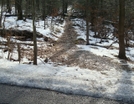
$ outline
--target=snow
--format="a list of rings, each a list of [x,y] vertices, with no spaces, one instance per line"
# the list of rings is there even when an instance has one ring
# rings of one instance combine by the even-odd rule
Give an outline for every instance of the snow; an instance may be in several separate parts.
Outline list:
[[[107,37],[111,39],[101,39],[103,40],[102,42],[100,38],[98,38],[92,37],[96,34],[94,32],[90,30],[89,33],[90,36],[89,37],[90,40],[89,41],[90,44],[98,45],[97,46],[89,45],[90,46],[81,45],[77,45],[77,47],[81,50],[89,51],[95,54],[96,55],[102,56],[106,56],[112,58],[118,58],[114,56],[118,56],[118,54],[119,46],[117,42],[114,42],[118,40],[115,38],[113,38],[112,31],[114,30],[114,26],[113,28],[110,24],[109,26],[106,26],[106,27],[111,29],[111,32],[108,33],[111,34]],[[80,35],[76,38],[78,39],[82,39],[86,41],[86,32],[85,28],[86,24],[84,20],[82,19],[72,19],[74,25],[75,31]],[[134,61],[134,52],[133,48],[129,48],[131,47],[127,48],[126,49],[126,55],[130,60]],[[111,49],[109,49],[101,47],[102,46],[109,46],[111,45],[111,43],[113,48]],[[131,44],[133,44],[134,42],[134,40],[130,40]]]
[[[118,53],[118,50],[114,49],[113,50],[109,49],[109,50],[105,48],[94,46],[88,45],[90,46],[82,45],[77,45],[78,49],[79,47],[81,51],[82,50],[89,51],[95,54],[96,55],[102,56],[106,56],[112,58],[117,58],[115,57]]]
[[[134,102],[134,72],[132,71],[127,71],[120,69],[116,69],[114,68],[101,71],[86,69],[79,68],[78,66],[71,67],[65,66],[61,66],[51,62],[43,64],[42,61],[38,60],[38,65],[36,66],[29,64],[24,64],[16,62],[9,61],[4,58],[8,55],[1,50],[0,51],[0,83],[5,83],[13,85],[27,86],[31,87],[47,89],[58,91],[71,94],[90,95],[88,96],[101,97],[108,98],[117,100],[130,101]],[[128,63],[122,63],[122,60],[117,59],[118,51],[118,45],[119,44],[115,43],[111,46],[115,47],[112,49],[108,49],[100,46],[108,46],[114,42],[112,40],[108,40],[101,43],[99,38],[97,39],[93,37],[94,33],[94,32],[90,31],[90,43],[98,45],[99,46],[88,45],[90,46],[82,45],[77,45],[80,51],[81,50],[89,51],[97,55],[102,56],[110,57],[112,60],[123,66],[127,66],[129,68],[134,69],[134,64],[132,63],[126,62]],[[49,20],[48,27],[44,29],[44,22],[39,20],[40,21],[36,22],[37,31],[45,36],[49,37],[55,40],[56,40],[61,36],[64,31],[64,27],[65,23],[56,25],[54,22],[52,25],[55,27],[51,28],[51,21],[52,17],[48,18],[47,19]],[[16,22],[17,17],[8,17],[5,21],[5,27],[8,29],[12,29],[27,30],[32,31],[32,21],[28,18],[27,21],[21,21],[21,20]],[[81,30],[78,26],[74,26],[75,29],[79,34],[78,38],[82,38],[82,39],[86,40],[85,31],[85,21],[81,20],[81,22],[75,20],[76,25],[83,24],[83,30]],[[128,48],[126,52],[128,57],[133,61],[134,61],[134,52],[133,48]],[[23,58],[23,63],[29,61],[25,58]],[[1,41],[5,40],[6,41],[4,38],[0,37]],[[14,54],[14,57],[17,57],[16,54]],[[58,33],[54,32],[58,31]],[[134,43],[133,40],[132,43]]]
[[[134,72],[129,72],[121,70],[111,69],[110,69],[103,71],[99,71],[86,69],[82,69],[78,67],[74,67],[60,66],[53,63],[49,63],[44,65],[41,61],[38,60],[38,66],[22,64],[20,64],[17,62],[13,62],[2,59],[0,59],[0,67],[1,65],[0,72],[0,83],[7,83],[13,85],[26,86],[40,88],[54,90],[66,93],[76,94],[93,96],[98,97],[102,97],[114,99],[119,100],[124,100],[126,101],[134,98],[134,93],[132,93],[134,90]]]
[[[47,37],[49,37],[54,40],[56,40],[63,34],[64,30],[65,21],[61,24],[57,24],[54,22],[58,19],[60,19],[60,17],[54,18],[52,22],[52,18],[50,17],[46,19],[47,23],[45,24],[47,25],[45,29],[44,28],[44,21],[40,20],[35,23],[36,25],[36,31],[43,35]],[[13,29],[24,30],[33,31],[32,24],[32,20],[28,19],[25,21],[21,20],[17,20],[17,17],[6,17],[5,22],[4,24],[6,29]],[[58,30],[58,34],[57,32],[56,30]],[[54,34],[53,36],[51,35]]]

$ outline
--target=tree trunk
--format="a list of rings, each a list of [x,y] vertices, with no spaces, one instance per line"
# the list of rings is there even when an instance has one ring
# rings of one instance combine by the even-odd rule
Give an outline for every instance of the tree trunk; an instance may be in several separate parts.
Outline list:
[[[63,12],[67,13],[68,4],[68,0],[66,0],[65,3],[65,11]]]
[[[11,1],[9,0],[7,0],[7,12],[11,14]]]
[[[0,27],[2,27],[2,21],[3,9],[3,0],[1,2],[1,8],[0,21]]]
[[[65,7],[64,9],[65,0],[62,0],[62,15],[64,19]]]
[[[33,0],[32,3],[32,10],[33,24],[33,36],[34,50],[34,60],[33,64],[36,65],[37,65],[37,43],[36,36],[36,32],[35,19],[35,0]]]
[[[50,15],[52,14],[52,1],[50,0],[48,1],[47,2],[47,14]]]
[[[25,14],[24,19],[24,21],[26,21],[28,13],[28,5],[29,7],[28,2],[27,0],[25,2],[25,9],[24,16]]]
[[[45,9],[46,5],[46,0],[42,0],[42,20],[45,20],[46,16],[46,7]]]
[[[46,13],[46,0],[42,0],[42,20],[44,20],[44,30],[46,27],[45,28],[46,23],[45,25]]]
[[[124,29],[125,15],[125,0],[119,0],[119,58],[124,59],[126,59],[125,47],[124,38]]]
[[[93,29],[94,27],[94,23],[95,15],[94,11],[95,7],[94,9],[95,4],[94,6],[94,0],[92,0],[90,1],[91,5],[91,13],[90,11],[91,17],[90,15],[91,19],[91,22],[92,30],[95,30]]]
[[[15,3],[17,10],[18,16],[18,20],[22,20],[23,19],[22,10],[22,0],[15,0],[16,2],[15,1],[16,5]]]
[[[86,0],[86,44],[89,45],[89,15],[88,11],[89,5],[89,0]]]
[[[15,0],[15,14],[17,14],[17,0]]]
[[[38,11],[40,11],[40,7],[39,3],[40,5],[40,0],[36,0],[36,6],[34,7],[36,7]]]

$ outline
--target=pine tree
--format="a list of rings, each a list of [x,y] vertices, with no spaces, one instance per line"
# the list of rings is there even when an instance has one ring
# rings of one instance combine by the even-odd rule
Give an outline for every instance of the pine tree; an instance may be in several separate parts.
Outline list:
[[[124,38],[124,29],[125,15],[125,0],[119,0],[119,58],[124,59],[126,59],[125,47]]]
[[[33,36],[34,50],[34,60],[33,64],[36,65],[37,65],[37,43],[36,36],[36,32],[35,19],[35,0],[33,0],[32,3],[32,10],[33,24]]]

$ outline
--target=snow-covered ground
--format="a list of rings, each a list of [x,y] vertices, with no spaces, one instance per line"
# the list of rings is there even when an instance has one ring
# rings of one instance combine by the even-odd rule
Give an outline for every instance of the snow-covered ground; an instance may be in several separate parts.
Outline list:
[[[116,42],[115,41],[119,40],[118,39],[114,37],[113,36],[112,32],[114,28],[112,25],[108,25],[110,26],[107,26],[107,28],[110,28],[111,32],[108,33],[108,38],[110,39],[103,39],[92,37],[96,34],[90,30],[89,33],[90,36],[89,37],[90,40],[89,41],[90,44],[93,44],[97,46],[90,45],[86,46],[87,45],[76,45],[81,49],[87,51],[89,51],[95,54],[95,55],[106,56],[108,57],[117,59],[117,58],[119,51],[119,44]],[[82,39],[86,41],[86,24],[84,20],[82,19],[73,19],[73,21],[74,27],[76,31],[79,35],[77,38],[80,39]],[[127,48],[126,49],[126,55],[130,60],[134,61],[134,48],[133,47],[129,47]],[[129,41],[131,42],[131,45],[132,43],[134,47],[134,43],[134,40]],[[110,49],[104,48],[106,47],[110,47],[109,46],[113,47],[111,49],[109,48]],[[104,47],[100,47],[102,46],[106,46]]]
[[[45,36],[50,38],[54,40],[56,40],[63,34],[64,30],[65,21],[64,20],[62,24],[56,22],[59,22],[61,18],[62,21],[61,17],[51,18],[53,17],[49,17],[47,18],[46,19],[45,24],[44,21],[40,20],[39,20],[35,23],[36,25],[36,31]],[[25,20],[27,21],[19,20],[17,22],[17,17],[6,17],[4,24],[6,29],[13,29],[24,30],[33,31],[32,24],[32,20],[28,19]],[[45,25],[45,30],[44,27],[44,23]]]
[[[82,69],[78,67],[76,67],[58,66],[52,63],[44,64],[38,60],[38,65],[36,66],[30,65],[20,64],[17,62],[11,62],[6,60],[0,59],[0,67],[1,65],[0,72],[0,83],[7,83],[12,85],[16,85],[33,87],[54,90],[66,93],[75,94],[86,95],[98,97],[104,97],[112,99],[127,101],[134,101],[134,76],[134,72],[129,72],[121,70],[111,69],[110,69],[103,71],[99,71],[87,69]]]
[[[16,62],[8,61],[4,58],[5,54],[1,49],[0,51],[0,83],[9,83],[7,84],[26,86],[54,90],[66,93],[85,95],[93,96],[98,97],[102,97],[119,100],[128,101],[133,101],[134,103],[134,72],[132,71],[126,71],[119,69],[115,69],[114,67],[111,69],[100,71],[93,70],[87,69],[82,69],[76,66],[72,67],[62,66],[55,64],[51,62],[43,64],[42,61],[38,60],[38,65],[36,66],[30,64],[28,65]],[[120,63],[120,59],[119,61],[115,56],[119,54],[117,49],[108,49],[96,46],[92,46],[78,45],[80,49],[92,52],[97,55],[106,56],[112,58],[114,62],[115,61],[119,63]],[[8,17],[10,18],[6,18],[6,20],[5,24],[6,28],[11,29],[9,28],[24,30],[24,29],[32,31],[32,21],[30,20],[25,21],[27,22],[21,21],[17,21],[16,23],[16,17]],[[43,25],[43,21],[36,22],[37,26],[37,31],[43,34],[43,35],[51,37],[51,38],[56,40],[58,39],[51,35],[51,33],[50,28],[48,28],[44,29]],[[64,24],[55,26],[54,29],[58,28],[61,32],[56,34],[57,37],[61,36],[64,31]],[[134,60],[134,53],[133,48],[129,48],[127,52],[127,57],[128,57],[132,60]],[[85,39],[85,31],[80,30],[79,27],[75,27],[76,31],[81,35],[77,38],[81,38]],[[123,64],[130,69],[134,68],[134,64],[127,62]],[[97,43],[98,45],[109,45],[114,41],[108,40],[110,42],[103,42],[103,44],[101,44]],[[100,39],[96,39],[91,36],[90,37],[92,43],[96,43]],[[116,42],[113,46],[118,48],[118,44]],[[94,33],[90,31],[91,35]],[[2,37],[1,40],[5,40]]]

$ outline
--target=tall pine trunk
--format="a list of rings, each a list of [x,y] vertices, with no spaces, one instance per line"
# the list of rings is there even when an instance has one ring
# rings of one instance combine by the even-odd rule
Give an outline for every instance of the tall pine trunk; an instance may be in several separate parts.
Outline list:
[[[15,3],[17,11],[18,16],[18,20],[22,20],[23,19],[22,10],[22,0],[15,0]]]
[[[7,0],[7,12],[11,14],[11,1],[9,0]]]
[[[88,10],[89,6],[89,0],[86,0],[86,45],[89,45],[89,14]]]
[[[125,47],[124,36],[124,29],[125,15],[125,0],[119,0],[119,58],[124,59],[126,59]]]
[[[46,16],[46,0],[42,0],[42,20],[45,20]]]
[[[46,27],[45,28],[46,23],[45,25],[46,13],[46,0],[42,0],[42,20],[44,20],[44,30]]]
[[[3,4],[4,0],[1,0],[1,9],[0,13],[1,11],[0,18],[0,27],[2,27],[2,20],[3,12],[3,8],[4,2]]]
[[[37,65],[37,43],[36,36],[36,32],[35,19],[35,15],[36,17],[35,12],[35,0],[33,0],[32,3],[32,10],[33,24],[33,36],[34,50],[34,60],[33,64],[36,65]]]
[[[64,9],[65,5],[65,0],[62,0],[62,15],[64,19],[65,7]]]

